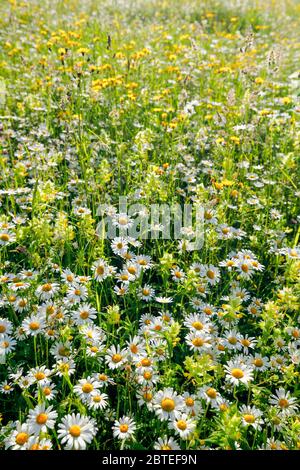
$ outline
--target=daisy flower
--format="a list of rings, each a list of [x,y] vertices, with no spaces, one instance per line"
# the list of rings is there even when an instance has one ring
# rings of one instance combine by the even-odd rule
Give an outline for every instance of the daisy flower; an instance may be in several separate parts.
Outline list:
[[[75,281],[76,277],[74,273],[69,269],[66,269],[62,271],[61,277],[62,281],[66,283],[67,284],[73,284]]]
[[[14,339],[9,336],[7,336],[0,335],[0,355],[5,355],[11,352],[15,349],[17,343],[15,339]]]
[[[13,233],[7,230],[1,230],[0,233],[0,246],[6,246],[15,242],[16,240],[16,235]]]
[[[176,265],[171,271],[172,279],[173,280],[176,282],[182,282],[186,277],[186,275],[183,270],[179,269]]]
[[[95,410],[97,409],[104,410],[107,408],[108,404],[108,395],[104,393],[99,393],[98,390],[93,395],[91,394],[87,402],[87,406],[91,409]]]
[[[162,421],[167,420],[172,420],[178,417],[180,413],[184,406],[184,399],[180,396],[171,388],[166,388],[166,389],[159,391],[155,394],[153,402],[155,411],[157,415]]]
[[[22,328],[26,335],[29,336],[35,336],[43,332],[43,331],[46,326],[46,321],[44,317],[41,314],[37,313],[38,314],[33,314],[28,317],[25,318],[22,323]]]
[[[269,400],[269,403],[274,406],[280,411],[280,415],[285,416],[291,416],[297,413],[298,407],[296,398],[291,396],[290,391],[285,391],[282,387],[275,391],[275,394],[272,394]]]
[[[169,451],[180,450],[180,447],[177,442],[173,437],[169,437],[165,436],[162,438],[158,438],[158,439],[154,444],[154,450]]]
[[[13,329],[13,325],[11,321],[6,319],[2,317],[0,317],[0,339],[4,336],[9,335],[11,334]]]
[[[38,287],[35,292],[36,296],[43,300],[47,301],[48,300],[55,296],[59,289],[59,285],[56,283],[45,283],[45,284],[38,286]]]
[[[88,322],[92,322],[97,316],[97,310],[93,307],[92,307],[88,304],[84,304],[80,306],[79,306],[77,310],[76,311],[72,313],[72,318],[76,325],[80,325]]]
[[[21,424],[18,420],[16,423],[16,429],[12,431],[10,435],[5,440],[5,445],[6,449],[10,448],[13,450],[27,450],[28,446],[29,440],[32,435],[29,430],[29,427],[27,423],[25,423]]]
[[[128,251],[128,239],[124,237],[117,237],[112,240],[111,245],[112,251],[117,255],[121,255],[121,257],[124,253]]]
[[[54,429],[56,419],[58,415],[56,411],[54,411],[52,406],[46,408],[44,404],[42,405],[37,405],[34,409],[29,411],[27,422],[30,430],[33,434],[37,435],[41,432],[46,433],[48,429]]]
[[[112,345],[111,347],[107,349],[106,353],[105,358],[107,364],[110,369],[115,369],[119,368],[123,366],[127,359],[127,352],[125,349],[121,349],[119,345],[116,346]]]
[[[202,265],[201,269],[200,274],[201,277],[205,278],[210,285],[214,285],[218,283],[220,279],[220,270],[216,267],[212,265]]]
[[[8,382],[7,380],[0,384],[0,393],[3,393],[7,395],[13,392],[14,388],[13,384]],[[1,355],[1,350],[0,353]]]
[[[144,286],[140,288],[140,290],[138,294],[139,298],[146,301],[147,302],[151,301],[151,300],[155,295],[155,290],[150,286],[146,284]]]
[[[209,324],[207,318],[200,314],[196,314],[192,313],[194,314],[189,314],[184,321],[184,325],[192,331],[202,331],[207,333],[209,330]]]
[[[89,376],[85,379],[80,379],[78,383],[74,386],[74,391],[79,397],[83,402],[88,402],[91,398],[91,397],[97,393],[100,386],[99,382],[94,378]]]
[[[176,434],[178,434],[179,435],[181,439],[186,440],[194,431],[196,427],[196,422],[190,417],[185,413],[180,413],[173,421],[169,423],[169,429],[174,430]]]
[[[253,380],[253,368],[250,366],[235,360],[229,360],[224,367],[226,373],[225,378],[228,382],[232,383],[235,386],[242,384],[246,385]]]
[[[197,416],[201,410],[202,409],[201,405],[197,399],[196,395],[188,393],[189,392],[184,392],[182,396],[183,396],[184,403],[184,407],[183,409],[186,414],[193,416]]]
[[[67,299],[73,303],[74,304],[76,304],[86,300],[88,293],[87,289],[85,286],[78,283],[73,284],[68,288],[67,295]]]
[[[40,385],[44,384],[48,382],[48,377],[50,376],[51,372],[50,370],[45,367],[47,366],[41,366],[30,370],[30,376]]]
[[[264,423],[264,422],[262,418],[263,414],[260,410],[255,407],[251,406],[242,405],[240,409],[240,411],[242,418],[242,425],[245,426],[250,426],[254,428],[255,429],[261,430]]]
[[[211,404],[212,407],[217,408],[222,401],[223,400],[220,393],[214,388],[210,385],[204,385],[198,392],[198,396],[203,399],[204,399],[207,404]]]
[[[249,358],[249,363],[254,367],[254,371],[264,371],[268,369],[269,365],[269,360],[268,358],[257,353],[255,354],[256,355]]]
[[[207,335],[205,332],[193,331],[186,336],[186,342],[190,349],[194,351],[202,351],[211,348],[211,336]]]
[[[55,374],[58,376],[62,377],[66,376],[70,376],[74,374],[76,369],[76,365],[73,359],[71,358],[66,357],[62,359],[57,361],[55,368]]]
[[[112,428],[113,432],[113,436],[116,438],[123,440],[132,438],[136,429],[136,425],[134,421],[134,420],[129,417],[125,416],[124,416],[118,420],[115,421],[113,426]]]
[[[97,432],[97,429],[95,424],[95,420],[79,414],[72,413],[64,417],[61,422],[58,426],[58,437],[65,449],[70,450],[85,450],[87,446],[92,440],[95,436]]]
[[[37,398],[41,397],[43,400],[47,400],[50,401],[54,399],[57,393],[56,389],[55,391],[55,387],[51,382],[47,382],[40,386],[36,392],[36,396]]]
[[[92,269],[94,273],[94,277],[96,281],[100,282],[107,278],[110,275],[109,272],[108,266],[105,260],[101,259],[99,259],[93,263],[92,268]]]
[[[146,344],[144,339],[138,336],[134,336],[128,340],[126,344],[128,349],[128,353],[131,358],[136,358],[145,353]]]

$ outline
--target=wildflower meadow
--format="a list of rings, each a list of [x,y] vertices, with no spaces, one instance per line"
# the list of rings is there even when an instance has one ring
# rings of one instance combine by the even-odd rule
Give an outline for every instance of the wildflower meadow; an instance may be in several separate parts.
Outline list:
[[[0,0],[0,450],[247,450],[300,450],[299,388],[300,338],[300,165],[300,3],[296,0]]]

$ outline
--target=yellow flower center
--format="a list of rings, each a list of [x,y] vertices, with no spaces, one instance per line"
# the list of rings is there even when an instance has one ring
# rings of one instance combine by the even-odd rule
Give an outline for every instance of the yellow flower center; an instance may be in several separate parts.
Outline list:
[[[112,361],[115,363],[117,363],[121,361],[122,359],[122,355],[120,354],[114,354],[112,357]]]
[[[42,287],[42,291],[44,292],[48,292],[51,291],[52,287],[51,284],[47,283],[46,285],[45,283]]]
[[[142,291],[143,295],[148,296],[150,294],[150,290],[146,288],[145,287]]]
[[[226,411],[228,407],[227,405],[223,403],[223,405],[222,403],[219,407],[221,411]]]
[[[194,405],[194,399],[191,397],[187,397],[185,401],[185,404],[189,407],[193,407]]]
[[[247,339],[242,339],[241,342],[242,345],[246,347],[249,347],[250,343],[251,344],[249,340]]]
[[[6,331],[6,327],[4,325],[0,325],[0,333],[4,333]]]
[[[143,375],[144,379],[146,380],[150,380],[152,377],[152,373],[150,371],[146,371]]]
[[[192,343],[195,347],[199,347],[203,346],[203,345],[205,341],[201,338],[196,337],[196,339],[195,337],[192,341]]]
[[[161,402],[161,406],[164,411],[170,412],[174,410],[175,408],[175,401],[173,399],[166,397]]]
[[[9,241],[10,239],[9,235],[4,233],[5,234],[1,234],[0,237],[0,239],[5,242]]]
[[[108,377],[104,374],[100,374],[98,377],[99,380],[102,381],[106,381]]]
[[[261,358],[257,358],[253,361],[255,366],[260,368],[261,367],[263,366],[263,360]]]
[[[244,416],[244,420],[248,423],[250,424],[255,422],[255,416],[251,414],[245,414]]]
[[[244,373],[241,369],[237,368],[235,368],[231,370],[231,375],[235,378],[240,379],[244,377]]]
[[[233,337],[229,337],[228,340],[229,343],[233,345],[235,345],[237,342],[237,338]]]
[[[90,393],[92,392],[94,388],[92,384],[90,383],[85,383],[82,387],[82,391],[85,393]]]
[[[53,305],[49,305],[51,306],[47,306],[46,311],[47,315],[51,315],[55,313],[55,309]]]
[[[210,388],[206,391],[206,395],[210,398],[215,399],[217,397],[217,393],[215,389],[214,388]]]
[[[242,271],[246,273],[249,271],[249,266],[246,264],[242,264],[241,267]]]
[[[148,402],[150,402],[151,401],[153,396],[151,392],[145,392],[143,395],[144,400]]]
[[[33,444],[30,448],[30,450],[36,451],[37,450],[41,450],[41,446],[37,443]]]
[[[69,429],[69,433],[70,433],[72,437],[79,437],[81,433],[81,429],[79,425],[72,425]]]
[[[168,451],[173,449],[168,445],[162,445],[161,448],[161,450],[167,450]]]
[[[92,353],[97,353],[99,349],[98,348],[97,346],[92,346],[90,349]]]
[[[45,413],[39,413],[41,414],[37,415],[36,420],[37,424],[43,425],[47,422],[48,418],[48,415]]]
[[[144,367],[149,367],[151,364],[151,360],[149,358],[145,358],[141,360],[141,365]]]
[[[203,329],[203,325],[200,321],[196,321],[192,323],[193,328],[195,328],[197,330],[201,330]]]
[[[41,380],[42,380],[47,376],[42,372],[38,372],[35,374],[35,378],[40,381]]]
[[[45,387],[43,390],[43,392],[45,396],[49,396],[51,393],[51,389],[49,387]]]
[[[96,403],[100,403],[102,401],[102,397],[99,395],[97,395],[93,397],[93,401]]]
[[[138,352],[138,348],[136,344],[132,344],[130,347],[130,351],[135,354]]]
[[[38,322],[31,322],[29,325],[30,330],[35,331],[39,329],[40,325],[40,323]]]
[[[211,315],[212,314],[212,310],[208,307],[205,307],[203,310],[203,312],[207,315]]]
[[[215,278],[215,274],[214,271],[210,270],[208,270],[207,273],[206,272],[208,278],[212,280],[213,279]]]
[[[75,289],[74,293],[76,296],[80,296],[81,292],[79,289]]]
[[[282,408],[287,408],[289,405],[289,403],[287,399],[283,398],[279,400],[278,405]]]
[[[18,433],[15,439],[16,443],[21,446],[25,444],[28,440],[29,436],[28,434],[24,432],[19,432],[21,433]]]
[[[180,421],[177,421],[177,425],[178,429],[182,430],[182,431],[186,430],[187,426],[187,425],[186,421],[182,420],[178,420]]]
[[[129,427],[127,424],[121,424],[119,428],[121,433],[126,433],[128,431]]]
[[[89,316],[89,312],[87,311],[84,311],[80,312],[80,315],[81,319],[87,319]]]
[[[102,266],[98,266],[96,270],[97,274],[99,275],[103,275],[104,273],[104,267]]]
[[[137,270],[134,266],[129,266],[131,267],[127,267],[129,268],[127,269],[129,273],[133,275],[136,274]]]
[[[66,280],[69,282],[72,282],[74,280],[74,276],[70,274],[66,276]]]

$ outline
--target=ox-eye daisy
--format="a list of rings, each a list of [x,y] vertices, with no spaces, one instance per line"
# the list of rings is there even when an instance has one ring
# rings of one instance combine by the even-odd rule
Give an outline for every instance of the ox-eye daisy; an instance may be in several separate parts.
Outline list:
[[[130,417],[124,416],[118,420],[115,421],[113,427],[112,426],[113,432],[113,436],[119,439],[123,440],[131,438],[133,436],[136,429],[136,424]]]
[[[154,398],[154,408],[157,415],[161,420],[165,420],[174,419],[178,417],[180,413],[184,406],[184,399],[180,396],[178,396],[177,392],[170,388],[165,389],[157,392]]]
[[[86,449],[87,444],[89,444],[92,440],[96,434],[97,430],[95,424],[95,420],[79,414],[72,413],[72,415],[68,415],[63,418],[61,423],[58,426],[58,435],[59,439],[64,446],[68,450],[82,450]]]
[[[242,384],[246,385],[253,380],[253,368],[250,366],[235,360],[231,360],[224,366],[226,374],[225,378],[234,385],[238,385]]]
[[[41,432],[47,432],[48,429],[54,429],[55,421],[58,415],[56,411],[54,410],[52,406],[46,408],[44,404],[42,405],[37,405],[34,409],[29,411],[28,421],[29,429],[32,433],[37,434]]]
[[[176,434],[178,434],[179,435],[181,439],[185,440],[192,434],[196,427],[196,422],[185,413],[180,413],[173,421],[169,423],[169,429],[174,430]]]

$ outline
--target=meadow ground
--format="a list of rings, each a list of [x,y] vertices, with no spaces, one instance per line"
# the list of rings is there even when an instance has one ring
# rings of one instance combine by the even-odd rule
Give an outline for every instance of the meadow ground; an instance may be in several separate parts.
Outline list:
[[[299,163],[300,5],[296,0],[277,1],[155,0],[119,1],[107,0],[2,0],[0,6],[0,375],[0,447],[4,449],[243,449],[300,449],[299,395],[300,331]],[[186,210],[184,223],[173,222],[175,210],[178,221]]]

